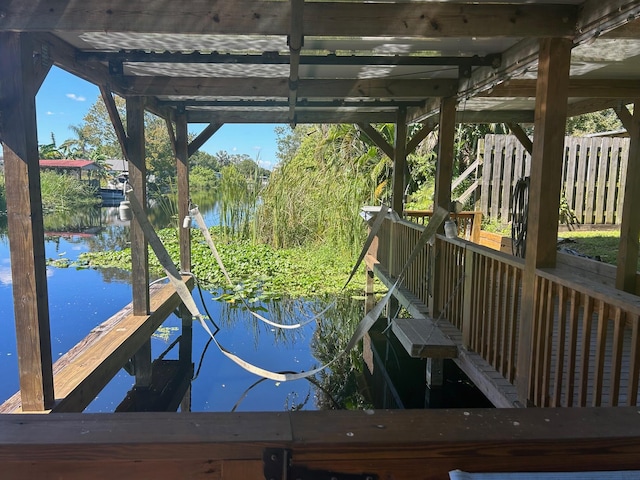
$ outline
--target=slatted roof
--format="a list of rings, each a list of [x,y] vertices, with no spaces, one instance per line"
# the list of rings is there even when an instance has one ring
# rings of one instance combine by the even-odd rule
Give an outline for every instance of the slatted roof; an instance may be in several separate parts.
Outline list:
[[[437,112],[440,96],[458,96],[461,120],[469,122],[533,121],[537,50],[539,37],[570,37],[574,42],[571,69],[569,114],[583,113],[640,97],[640,0],[488,1],[409,1],[193,0],[188,2],[112,0],[1,0],[0,5],[0,30],[34,31],[43,62],[48,61],[119,94],[145,96],[152,111],[170,117],[174,111],[186,111],[190,123],[217,123],[394,122],[399,109],[406,109],[410,120],[423,120]]]

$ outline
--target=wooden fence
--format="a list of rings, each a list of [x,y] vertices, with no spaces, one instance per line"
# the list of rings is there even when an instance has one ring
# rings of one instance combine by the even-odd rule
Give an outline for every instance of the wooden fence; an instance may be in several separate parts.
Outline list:
[[[621,222],[622,207],[629,148],[629,138],[590,137],[566,137],[562,179],[562,191],[568,206],[574,211],[578,224],[617,224]],[[478,155],[482,164],[480,209],[485,216],[507,223],[511,220],[510,215],[511,194],[518,179],[530,173],[531,157],[515,137],[508,135],[487,135],[483,142],[479,143]]]

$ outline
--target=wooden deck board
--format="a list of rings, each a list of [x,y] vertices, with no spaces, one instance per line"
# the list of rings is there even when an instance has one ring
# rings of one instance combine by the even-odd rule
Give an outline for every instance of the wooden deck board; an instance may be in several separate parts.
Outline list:
[[[56,412],[82,411],[89,404],[126,362],[164,321],[167,317],[181,302],[172,285],[165,284],[152,286],[151,295],[151,315],[138,316],[132,315],[132,305],[130,304],[94,329],[82,340],[54,364],[54,391],[57,403],[51,411]],[[0,413],[21,413],[21,399],[19,391],[0,406]],[[183,277],[192,286],[192,277]]]
[[[407,319],[399,318],[392,321],[392,330],[412,358],[453,358],[457,357],[457,346],[438,329],[436,324],[429,318],[413,319]]]

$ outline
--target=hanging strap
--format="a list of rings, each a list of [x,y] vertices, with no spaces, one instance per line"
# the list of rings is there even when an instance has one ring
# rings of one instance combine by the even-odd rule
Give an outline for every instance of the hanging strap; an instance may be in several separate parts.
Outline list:
[[[357,262],[352,269],[348,278],[340,291],[343,292],[355,275],[371,245],[378,233],[389,210],[386,205],[381,205],[380,211],[377,215],[359,255]],[[202,215],[197,206],[190,210],[191,217],[195,219],[198,226],[216,261],[228,283],[232,287],[234,286],[221,258]],[[283,324],[274,322],[261,315],[253,310],[244,297],[240,297],[243,304],[250,314],[259,320],[273,327],[284,329],[297,329],[315,321],[320,318],[331,308],[335,305],[336,301],[335,299],[321,311],[305,321],[294,324]]]
[[[269,371],[249,363],[229,351],[220,344],[205,322],[205,318],[199,311],[187,286],[183,281],[179,272],[146,216],[142,207],[132,190],[128,190],[130,206],[148,241],[180,298],[193,317],[198,320],[204,329],[210,336],[222,354],[244,369],[258,376],[276,381],[289,381],[301,379],[312,376],[329,366],[350,351],[378,319],[387,303],[397,287],[401,283],[408,268],[448,215],[446,210],[439,207],[434,213],[429,223],[423,231],[407,262],[398,276],[396,281],[387,293],[361,321],[356,328],[345,349],[324,366],[308,371],[295,374],[283,374]]]

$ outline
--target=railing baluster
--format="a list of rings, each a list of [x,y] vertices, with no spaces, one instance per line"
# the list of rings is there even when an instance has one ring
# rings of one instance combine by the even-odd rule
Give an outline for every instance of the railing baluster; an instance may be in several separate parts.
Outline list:
[[[582,340],[580,356],[580,386],[578,398],[578,405],[583,407],[586,406],[588,393],[589,377],[589,357],[591,336],[593,309],[593,298],[586,296],[583,308],[582,334],[581,338]]]
[[[517,360],[516,362],[517,342],[517,317],[521,284],[521,271],[512,266],[514,273],[511,294],[510,321],[510,335],[509,346],[508,363],[509,381],[513,384],[515,377]]]
[[[563,371],[565,360],[564,354],[565,348],[566,333],[567,313],[567,289],[563,286],[559,286],[558,297],[558,326],[557,333],[556,366],[554,380],[552,407],[561,407],[561,400],[563,375]]]
[[[573,406],[573,400],[575,388],[576,369],[577,359],[577,344],[578,330],[579,314],[581,298],[581,294],[575,290],[571,290],[569,322],[569,333],[567,357],[567,385],[564,406],[569,407]]]
[[[595,354],[595,366],[594,371],[595,373],[592,406],[596,407],[601,405],[602,400],[604,367],[606,350],[606,343],[607,325],[608,321],[607,316],[607,307],[604,301],[599,301],[596,345]]]
[[[624,343],[624,325],[625,315],[621,308],[617,307],[615,309],[612,354],[610,384],[610,393],[608,406],[617,406],[619,402],[619,395],[620,391],[622,359]]]
[[[629,385],[627,395],[627,404],[630,406],[637,406],[638,387],[640,372],[640,320],[639,315],[635,314],[630,315],[632,325],[631,346],[629,374]]]
[[[549,406],[550,383],[553,334],[555,306],[554,296],[555,286],[552,282],[548,282],[546,303],[544,315],[544,330],[542,331],[544,348],[543,353],[542,388],[542,392],[541,405],[546,407]]]

